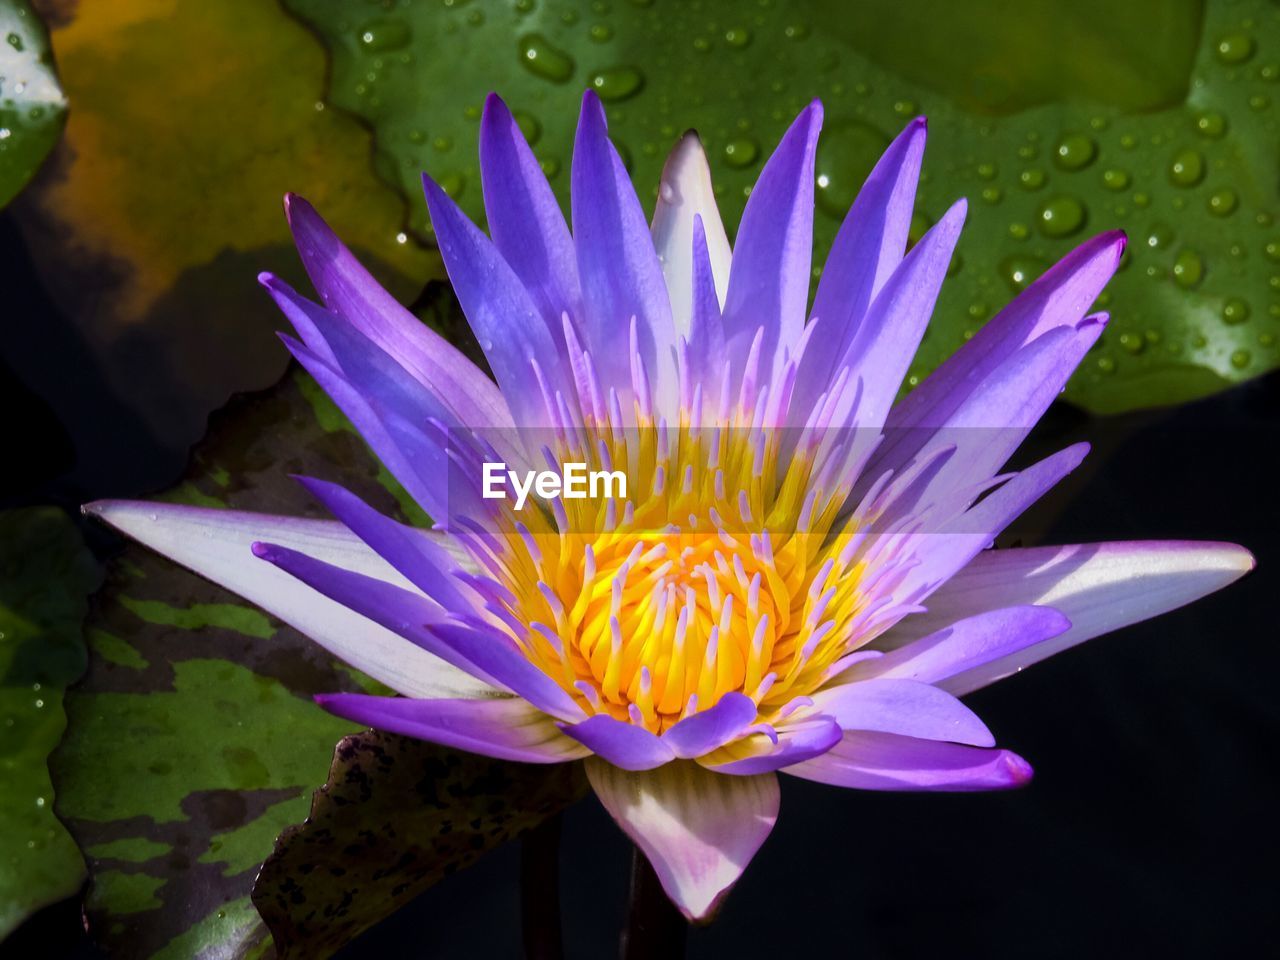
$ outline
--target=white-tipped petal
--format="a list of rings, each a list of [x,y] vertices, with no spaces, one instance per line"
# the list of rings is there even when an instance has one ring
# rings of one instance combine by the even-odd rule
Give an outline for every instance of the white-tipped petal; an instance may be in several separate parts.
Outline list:
[[[776,775],[726,776],[710,772],[691,761],[676,761],[646,772],[626,772],[599,759],[590,757],[585,764],[589,781],[606,809],[648,858],[669,898],[691,922],[709,919],[777,822],[780,794]]]
[[[283,545],[329,563],[413,590],[412,585],[340,523],[237,511],[132,501],[99,501],[85,506],[84,511],[207,579],[230,590],[307,635],[339,659],[406,696],[422,698],[470,698],[494,696],[497,691],[388,630],[329,599],[278,568],[255,557],[249,547],[257,540]]]
[[[992,550],[979,555],[928,599],[928,612],[907,618],[882,639],[880,647],[897,647],[986,610],[1028,604],[1051,607],[1060,611],[1072,624],[1066,631],[938,683],[956,696],[970,692],[1089,639],[1180,607],[1230,584],[1255,566],[1253,556],[1241,546],[1226,543],[1183,541],[1138,541]]]
[[[731,248],[715,200],[708,161],[698,135],[690,130],[679,141],[668,158],[661,177],[658,197],[651,226],[652,235],[671,300],[674,325],[678,335],[688,336],[692,314],[693,228],[695,215],[702,218],[717,296],[722,308],[725,302],[731,261]]]

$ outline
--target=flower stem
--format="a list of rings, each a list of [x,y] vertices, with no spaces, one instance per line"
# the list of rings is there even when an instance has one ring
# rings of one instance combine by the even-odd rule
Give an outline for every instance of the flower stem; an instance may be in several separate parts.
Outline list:
[[[633,847],[628,914],[620,943],[620,960],[647,960],[658,956],[666,960],[678,960],[685,956],[685,943],[688,925],[683,917],[669,900],[648,860],[639,849]]]
[[[522,842],[520,875],[521,895],[522,937],[525,957],[529,960],[562,960],[563,952],[559,890],[558,851],[561,827],[561,815],[557,814],[544,821],[524,836]]]

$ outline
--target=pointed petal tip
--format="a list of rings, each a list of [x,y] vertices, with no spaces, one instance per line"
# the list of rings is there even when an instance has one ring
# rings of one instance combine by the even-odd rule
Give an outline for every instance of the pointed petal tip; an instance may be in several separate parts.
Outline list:
[[[1028,761],[1012,751],[1004,751],[1004,768],[1008,778],[1008,786],[1014,789],[1024,787],[1030,783],[1034,777],[1034,770]]]
[[[1248,548],[1235,544],[1225,543],[1219,545],[1224,548],[1228,556],[1239,571],[1241,575],[1251,572],[1257,567],[1256,558]]]
[[[284,193],[283,204],[287,220],[292,228],[296,219],[304,219],[321,220],[314,206],[304,197],[291,191]]]
[[[581,101],[581,116],[598,116],[602,119],[606,116],[603,104],[597,92],[593,89],[589,87],[584,92]]]

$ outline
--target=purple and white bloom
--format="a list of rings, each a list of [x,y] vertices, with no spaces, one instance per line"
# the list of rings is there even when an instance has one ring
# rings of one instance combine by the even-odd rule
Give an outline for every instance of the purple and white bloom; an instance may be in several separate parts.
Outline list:
[[[419,530],[382,515],[327,478],[301,480],[335,522],[150,503],[98,502],[89,512],[285,621],[402,696],[320,695],[322,707],[351,721],[498,758],[541,764],[583,760],[596,795],[649,859],[671,900],[692,920],[708,918],[773,828],[779,809],[778,773],[859,789],[957,791],[1018,787],[1032,777],[1029,763],[1004,748],[959,697],[1085,640],[1198,599],[1252,569],[1250,553],[1230,543],[1128,542],[991,550],[993,538],[1086,456],[1080,443],[1013,474],[1000,471],[1106,326],[1105,314],[1085,315],[1116,268],[1125,238],[1112,232],[1087,241],[1043,275],[907,396],[895,402],[947,271],[967,208],[959,201],[908,251],[908,231],[927,130],[923,119],[908,124],[871,173],[836,238],[809,311],[815,149],[823,111],[816,101],[801,112],[762,171],[731,246],[716,208],[707,160],[695,134],[685,135],[666,164],[651,224],[609,139],[601,102],[585,94],[571,166],[572,231],[506,105],[491,95],[481,125],[480,154],[489,236],[472,224],[432,179],[423,183],[444,264],[493,375],[492,379],[383,291],[303,199],[286,201],[298,250],[323,304],[313,303],[270,274],[260,278],[298,334],[283,340],[437,526]],[[516,472],[575,463],[626,475],[627,493],[573,499],[535,489],[527,504],[485,496],[482,464],[500,461]]]

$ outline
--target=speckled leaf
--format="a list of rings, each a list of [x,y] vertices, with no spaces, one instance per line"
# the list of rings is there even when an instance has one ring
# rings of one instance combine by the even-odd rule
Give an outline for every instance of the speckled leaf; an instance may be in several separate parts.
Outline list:
[[[59,86],[46,30],[26,0],[0,0],[0,90],[0,208],[4,207],[30,180],[57,141],[66,116],[66,100]]]
[[[86,628],[91,655],[86,680],[67,695],[68,733],[50,763],[58,790],[58,810],[89,859],[92,880],[86,910],[92,933],[117,957],[240,958],[272,949],[249,895],[256,872],[281,830],[306,818],[311,792],[325,781],[335,743],[353,727],[313,705],[311,695],[328,690],[373,690],[377,685],[329,657],[322,648],[232,595],[140,547],[130,546],[110,568],[107,584],[97,596]],[[272,391],[238,398],[213,418],[209,438],[196,450],[188,478],[164,497],[179,502],[306,516],[325,515],[287,474],[300,473],[340,480],[387,513],[407,519],[416,511],[313,381],[294,371]],[[485,783],[501,785],[487,762],[475,770],[489,780],[471,786],[482,812],[492,805]],[[456,785],[465,781],[468,762],[436,755]]]
[[[44,0],[64,90],[72,106],[63,141],[31,188],[13,206],[36,268],[52,299],[83,337],[111,387],[168,447],[183,450],[203,435],[208,414],[237,391],[265,388],[280,378],[287,357],[273,338],[277,313],[254,279],[264,268],[303,281],[280,204],[289,190],[311,198],[397,295],[411,300],[435,271],[436,257],[403,236],[406,203],[373,174],[369,133],[350,117],[322,107],[325,53],[312,34],[270,0],[116,0],[75,3]]]
[[[83,672],[86,658],[81,628],[89,597],[101,574],[71,520],[54,507],[0,511],[0,941],[35,910],[76,893],[85,877],[85,866],[76,845],[53,813],[53,790],[45,761],[64,730],[63,690]]]
[[[253,900],[271,931],[280,960],[321,960],[447,875],[474,862],[487,851],[528,830],[585,794],[586,784],[577,765],[543,766],[503,763],[380,732],[349,736],[337,745],[328,782],[315,793],[307,823],[284,832],[254,885]]]
[[[644,197],[654,193],[664,154],[684,127],[697,127],[708,145],[727,222],[736,224],[748,189],[788,120],[813,96],[824,99],[826,120],[818,161],[818,246],[821,257],[871,163],[908,117],[927,113],[932,134],[919,206],[919,230],[960,194],[974,202],[956,263],[910,382],[931,370],[1017,290],[1088,233],[1124,227],[1133,239],[1125,266],[1104,298],[1114,323],[1068,388],[1068,397],[1103,412],[1192,399],[1276,366],[1280,359],[1280,234],[1276,227],[1280,129],[1272,101],[1280,92],[1280,7],[1265,0],[1142,0],[995,0],[979,5],[921,0],[765,0],[761,2],[649,0],[521,0],[499,4],[406,0],[354,4],[343,0],[283,0],[326,38],[334,57],[329,100],[373,123],[382,173],[417,202],[419,169],[427,169],[477,218],[482,211],[474,144],[482,97],[495,88],[511,103],[562,200],[567,199],[569,155],[580,91],[592,85],[608,103],[610,127]],[[415,230],[428,231],[423,206],[416,204]]]

